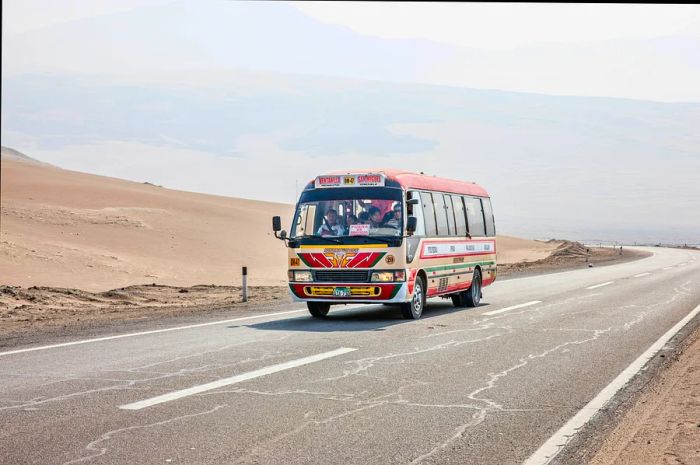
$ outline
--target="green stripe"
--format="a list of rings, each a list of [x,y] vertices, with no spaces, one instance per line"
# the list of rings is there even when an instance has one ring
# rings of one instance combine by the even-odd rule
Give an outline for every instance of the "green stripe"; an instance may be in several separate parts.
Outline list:
[[[401,284],[397,284],[399,285],[395,285],[393,290],[389,297],[389,299],[394,298],[401,286]]]
[[[384,253],[380,253],[378,257],[377,257],[375,261],[368,265],[368,268],[372,268],[373,267],[386,255],[386,252],[382,252]]]
[[[302,255],[298,255],[298,256],[305,265],[312,268],[312,265],[308,262],[305,259]]]
[[[496,263],[495,261],[485,261],[483,262],[474,262],[462,264],[455,264],[440,266],[425,268],[425,271],[429,272],[450,270],[457,269],[468,268],[476,266],[492,265]]]

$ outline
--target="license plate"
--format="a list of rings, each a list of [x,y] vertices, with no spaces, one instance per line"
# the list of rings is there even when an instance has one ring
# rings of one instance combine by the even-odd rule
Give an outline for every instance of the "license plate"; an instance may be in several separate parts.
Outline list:
[[[335,287],[333,293],[334,296],[339,297],[350,297],[351,293],[350,288],[344,287]]]

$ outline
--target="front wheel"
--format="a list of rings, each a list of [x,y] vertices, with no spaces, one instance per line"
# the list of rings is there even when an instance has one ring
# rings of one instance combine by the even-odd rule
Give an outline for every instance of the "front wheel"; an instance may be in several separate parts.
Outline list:
[[[474,274],[470,288],[464,292],[463,296],[464,302],[468,307],[475,307],[479,305],[481,297],[482,283],[481,273],[479,269],[474,270]]]
[[[424,281],[422,277],[418,276],[415,281],[413,296],[410,302],[402,303],[401,306],[401,310],[402,314],[405,319],[419,319],[421,316],[425,305],[426,297],[426,289]]]
[[[309,312],[313,317],[318,318],[322,318],[326,317],[329,311],[330,307],[330,303],[320,302],[307,302],[307,307]]]

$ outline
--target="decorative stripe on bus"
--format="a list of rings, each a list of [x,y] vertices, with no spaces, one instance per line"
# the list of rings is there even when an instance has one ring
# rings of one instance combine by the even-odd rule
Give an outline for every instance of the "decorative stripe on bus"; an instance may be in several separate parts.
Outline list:
[[[323,244],[313,245],[302,245],[299,247],[305,249],[313,248],[317,249],[321,248],[325,249],[336,248],[384,248],[388,247],[388,243],[381,243],[377,244],[356,244],[334,245]]]
[[[451,264],[440,266],[431,267],[423,268],[427,272],[435,272],[440,271],[453,270],[472,267],[477,266],[494,265],[497,263],[494,261],[483,261],[479,262],[473,262],[462,264]]]
[[[491,254],[496,253],[496,247],[495,240],[464,240],[460,241],[450,240],[444,241],[427,241],[422,244],[420,258],[425,259],[442,258],[463,256]]]

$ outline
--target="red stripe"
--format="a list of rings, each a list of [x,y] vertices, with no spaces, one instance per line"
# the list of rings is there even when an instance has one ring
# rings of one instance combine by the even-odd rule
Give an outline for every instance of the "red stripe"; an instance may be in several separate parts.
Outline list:
[[[428,296],[432,296],[444,294],[468,289],[471,285],[471,281],[468,283],[458,283],[447,287],[445,291],[438,292],[437,288],[433,288],[428,290]]]
[[[332,264],[324,254],[318,253],[300,253],[299,255],[308,263],[309,263],[312,268],[331,268]]]

